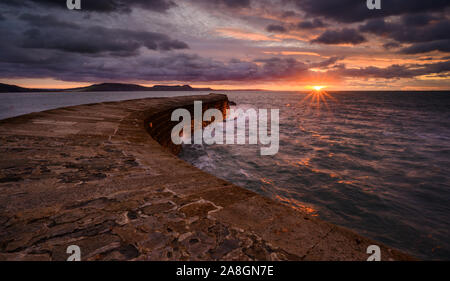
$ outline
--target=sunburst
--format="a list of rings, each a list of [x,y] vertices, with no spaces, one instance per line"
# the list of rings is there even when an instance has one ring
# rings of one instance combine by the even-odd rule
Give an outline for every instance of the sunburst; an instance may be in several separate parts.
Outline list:
[[[335,98],[333,97],[328,93],[324,90],[328,86],[320,85],[316,85],[312,86],[310,86],[306,87],[312,91],[302,99],[298,104],[302,104],[309,101],[307,108],[309,112],[309,109],[314,108],[318,110],[318,111],[320,115],[320,108],[322,104],[327,108],[327,111],[331,112],[328,104],[327,99],[331,99],[335,101]]]

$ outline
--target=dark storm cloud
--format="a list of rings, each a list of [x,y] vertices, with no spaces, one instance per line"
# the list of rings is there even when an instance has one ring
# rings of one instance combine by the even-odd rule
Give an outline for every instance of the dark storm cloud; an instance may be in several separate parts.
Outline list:
[[[107,81],[135,81],[139,80],[152,81],[189,81],[200,82],[223,81],[238,81],[273,80],[302,75],[308,72],[308,65],[293,59],[276,58],[254,61],[231,60],[227,63],[209,58],[205,58],[197,55],[181,54],[174,54],[170,56],[140,56],[138,60],[133,57],[117,57],[114,61],[107,57],[90,57],[77,53],[72,54],[69,59],[61,52],[57,51],[49,53],[39,49],[33,49],[28,52],[21,50],[11,50],[7,48],[0,51],[0,77],[7,78],[21,77],[36,78],[51,77],[65,81],[82,81],[86,82]],[[14,57],[9,55],[18,54]]]
[[[394,48],[398,48],[402,45],[396,42],[389,42],[384,44],[383,43],[383,48],[387,50],[396,49]]]
[[[277,58],[263,59],[252,61],[242,61],[237,59],[233,59],[226,63],[212,59],[201,57],[196,55],[179,54],[170,58],[163,58],[159,59],[151,58],[142,62],[142,68],[142,73],[139,74],[142,79],[159,81],[198,81],[202,82],[221,81],[258,81],[284,79],[304,74],[309,71],[307,65],[294,59]]]
[[[234,9],[239,8],[247,8],[251,6],[251,1],[249,0],[192,0],[193,3],[198,3],[207,6],[215,8],[230,8]]]
[[[277,33],[283,33],[287,32],[287,30],[284,26],[280,25],[271,24],[266,27],[266,29],[268,32]]]
[[[0,77],[7,78],[21,77],[32,78],[51,77],[65,81],[82,81],[87,82],[110,81],[178,81],[201,82],[228,81],[271,81],[302,77],[306,77],[311,73],[309,69],[318,67],[331,69],[326,73],[342,77],[379,78],[395,79],[400,78],[409,78],[429,74],[442,74],[450,71],[450,61],[428,64],[394,65],[386,68],[370,67],[349,69],[342,65],[335,65],[342,58],[334,57],[320,62],[308,64],[291,58],[283,58],[277,57],[252,61],[242,61],[234,58],[228,62],[224,62],[195,55],[175,53],[169,56],[142,55],[138,57],[114,57],[113,61],[109,56],[87,56],[81,53],[72,53],[69,60],[65,52],[56,50],[52,51],[45,49],[30,49],[14,48],[0,42]]]
[[[106,28],[99,26],[80,28],[68,31],[60,28],[56,29],[42,29],[32,28],[25,31],[22,42],[21,47],[27,48],[50,49],[76,53],[95,54],[107,53],[114,55],[135,55],[139,48],[144,47],[151,50],[161,50],[165,51],[175,49],[184,49],[189,48],[187,44],[181,41],[173,40],[166,35],[160,33],[141,31],[134,31],[122,29]]]
[[[360,31],[365,32],[372,33],[378,35],[386,35],[392,32],[392,28],[395,27],[401,27],[401,25],[394,24],[385,22],[385,20],[383,19],[375,19],[367,21],[363,26],[362,24],[359,28]]]
[[[386,36],[399,42],[405,42],[409,43],[416,42],[425,42],[446,39],[450,39],[450,20],[445,19],[434,23],[421,26],[412,27],[404,24],[403,23],[387,22],[383,19],[374,19],[370,20],[359,28],[360,31],[374,34],[382,36]]]
[[[409,26],[423,26],[429,24],[432,20],[436,20],[437,18],[430,14],[407,14],[409,15],[404,15],[402,18],[402,23]]]
[[[311,21],[302,21],[297,24],[297,27],[300,29],[311,29],[325,27],[326,25],[322,20],[318,19],[315,19]]]
[[[433,51],[450,52],[450,40],[448,39],[446,40],[439,40],[435,41],[418,43],[414,44],[409,47],[404,48],[399,52],[406,54],[412,54],[425,53]]]
[[[343,59],[343,57],[340,57],[336,56],[334,57],[330,57],[330,58],[323,61],[317,63],[313,63],[309,64],[309,68],[325,68],[333,65],[337,63],[338,61]]]
[[[297,16],[297,13],[293,11],[285,11],[282,13],[282,17],[284,18],[288,18],[292,17]]]
[[[17,45],[24,48],[43,49],[49,49],[75,53],[94,54],[102,54],[124,56],[129,56],[136,55],[140,47],[145,47],[151,50],[159,50],[166,51],[176,49],[185,49],[189,47],[186,43],[172,39],[168,36],[160,33],[144,31],[140,31],[112,28],[107,28],[100,26],[92,26],[86,27],[70,22],[66,22],[59,19],[53,15],[38,15],[26,13],[18,17],[31,27],[27,29],[22,33],[17,35]]]
[[[216,2],[221,2],[223,3],[229,7],[249,7],[251,2],[250,0],[212,0]]]
[[[21,77],[34,78],[51,77],[65,81],[82,81],[87,82],[110,81],[178,81],[201,82],[228,81],[271,81],[302,77],[306,77],[311,73],[309,69],[315,67],[330,67],[327,74],[343,77],[374,78],[396,79],[401,78],[412,78],[418,76],[430,74],[442,74],[450,72],[450,61],[436,63],[424,64],[393,65],[387,68],[369,67],[348,69],[343,65],[335,65],[340,58],[334,57],[318,63],[306,64],[298,60],[277,57],[252,61],[242,61],[234,58],[227,63],[196,55],[178,54],[160,57],[150,56],[144,56],[137,60],[130,57],[124,57],[118,58],[113,61],[106,57],[89,57],[76,53],[70,56],[70,60],[61,52],[44,53],[44,50],[34,49],[29,52],[6,51],[0,53],[0,77]],[[15,57],[9,56],[16,53]]]
[[[365,37],[360,34],[355,29],[345,28],[340,30],[328,30],[323,33],[317,38],[310,42],[316,43],[331,44],[352,44],[354,45],[362,43],[366,41]]]
[[[26,13],[22,14],[19,18],[24,21],[33,26],[38,27],[48,27],[69,28],[73,28],[75,29],[80,27],[76,24],[59,20],[55,16],[51,15],[37,15]]]
[[[255,62],[264,63],[260,68],[260,75],[262,74],[263,78],[270,79],[269,77],[281,78],[285,78],[300,75],[306,73],[308,70],[308,66],[304,63],[292,58],[284,58],[272,57],[274,58],[254,60]]]
[[[0,21],[0,33],[5,40],[0,40],[0,77],[47,78],[63,79],[67,81],[86,81],[123,79],[132,79],[131,77],[136,71],[135,67],[147,67],[141,63],[142,56],[140,50],[145,49],[160,51],[154,52],[155,56],[162,55],[163,51],[186,49],[190,47],[184,42],[174,39],[168,35],[158,32],[131,30],[123,28],[111,28],[100,26],[104,16],[100,15],[96,17],[96,25],[89,25],[89,20],[77,21],[63,21],[59,13],[53,13],[49,10],[10,6],[9,15],[17,14],[16,17],[9,16],[6,21]],[[123,75],[123,69],[129,71],[130,75]],[[79,15],[77,12],[70,15]]]
[[[346,23],[363,21],[370,18],[384,17],[392,15],[398,15],[416,13],[422,13],[432,11],[440,11],[450,6],[450,1],[446,0],[432,0],[428,1],[422,0],[382,0],[382,10],[370,10],[367,8],[365,0],[342,0],[338,1],[334,0],[289,0],[296,4],[296,6],[309,15],[316,16],[320,16],[340,22]]]
[[[130,12],[133,7],[136,7],[158,12],[164,12],[175,5],[174,1],[166,0],[82,0],[82,11],[105,12],[107,13],[112,12]],[[30,6],[30,4],[65,9],[67,9],[66,0],[2,0],[2,3],[14,6]]]
[[[243,61],[235,59],[228,62],[224,62],[195,55],[182,54],[174,52],[168,57],[162,52],[138,52],[143,47],[154,50],[166,50],[187,48],[187,44],[172,39],[167,35],[153,32],[129,30],[96,26],[88,26],[86,22],[75,24],[68,24],[53,15],[36,15],[28,13],[24,13],[11,22],[0,25],[0,31],[7,40],[0,40],[0,78],[46,78],[50,77],[66,81],[83,81],[87,82],[110,81],[183,81],[241,81],[281,79],[291,75],[299,75],[307,71],[307,66],[303,63],[295,60],[278,58],[262,61]],[[17,28],[10,28],[11,24]]]
[[[450,39],[450,20],[444,20],[437,23],[430,25],[428,25],[422,28],[417,28],[413,30],[405,28],[398,29],[391,33],[392,34],[392,38],[400,42],[424,42],[433,41],[437,40]]]
[[[212,3],[222,4],[228,7],[232,8],[236,8],[249,7],[251,2],[250,0],[208,0],[208,2],[214,2]]]
[[[401,52],[407,54],[425,53],[427,52],[436,50],[444,52],[449,52],[450,47],[447,45],[450,41],[450,20],[445,19],[439,20],[426,16],[422,16],[416,19],[410,16],[405,16],[398,22],[387,22],[383,19],[373,19],[360,26],[359,31],[369,33],[389,38],[401,43],[413,43],[412,46],[402,49]],[[410,25],[406,25],[405,22],[410,22]]]
[[[371,66],[362,68],[355,68],[349,69],[344,66],[342,66],[336,70],[332,71],[332,73],[345,77],[373,78],[395,79],[402,78],[411,78],[424,75],[435,74],[448,73],[450,70],[450,61],[443,62],[434,63],[426,64],[419,64],[397,65],[392,65],[386,68],[382,68],[376,67]]]

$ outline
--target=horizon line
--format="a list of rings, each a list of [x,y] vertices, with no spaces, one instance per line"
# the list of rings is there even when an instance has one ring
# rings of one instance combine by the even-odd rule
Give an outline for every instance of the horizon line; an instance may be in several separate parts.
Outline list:
[[[193,85],[184,83],[176,84],[171,83],[165,84],[155,83],[157,84],[144,84],[124,82],[106,82],[90,83],[85,86],[71,87],[32,87],[21,84],[11,84],[5,83],[0,81],[0,84],[19,87],[21,88],[33,90],[41,90],[62,91],[85,88],[96,85],[107,84],[137,85],[142,87],[151,88],[155,86],[189,86],[194,89],[200,89],[199,92],[203,88],[208,88],[212,91],[260,91],[273,92],[277,91],[284,92],[303,92],[314,91],[307,87],[311,86],[301,86],[305,89],[292,89],[294,90],[278,89],[256,88],[255,89],[249,88],[232,88],[228,89],[224,88],[213,88],[213,85],[206,86],[204,85]],[[431,92],[449,92],[450,88],[448,89],[427,89],[423,88],[413,89],[367,89],[334,89],[330,87],[331,89],[325,91],[332,92],[356,92],[360,91],[369,92],[422,92],[426,91]]]

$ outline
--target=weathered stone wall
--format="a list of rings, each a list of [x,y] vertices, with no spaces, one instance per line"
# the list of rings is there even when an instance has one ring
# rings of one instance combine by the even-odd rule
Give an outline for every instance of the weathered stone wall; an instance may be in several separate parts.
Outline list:
[[[178,122],[171,121],[171,116],[173,111],[178,108],[182,108],[186,109],[191,113],[192,119],[192,127],[193,129],[194,105],[191,101],[184,104],[177,104],[175,103],[162,108],[144,120],[147,125],[147,129],[150,135],[164,147],[168,148],[175,155],[179,153],[181,149],[181,145],[175,145],[171,140],[171,130]],[[215,108],[221,111],[224,117],[226,115],[226,110],[229,109],[229,102],[226,95],[222,95],[216,99],[205,100],[202,104],[202,113],[209,109]],[[202,122],[203,127],[209,124],[206,122]]]

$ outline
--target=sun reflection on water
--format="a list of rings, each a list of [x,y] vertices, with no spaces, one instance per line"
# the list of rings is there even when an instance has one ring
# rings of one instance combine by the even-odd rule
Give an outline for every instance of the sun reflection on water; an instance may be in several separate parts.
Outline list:
[[[295,199],[291,198],[283,197],[279,195],[275,195],[275,199],[279,201],[284,204],[286,204],[292,208],[304,213],[305,213],[311,216],[318,216],[317,210],[309,206],[308,206],[301,202]]]

